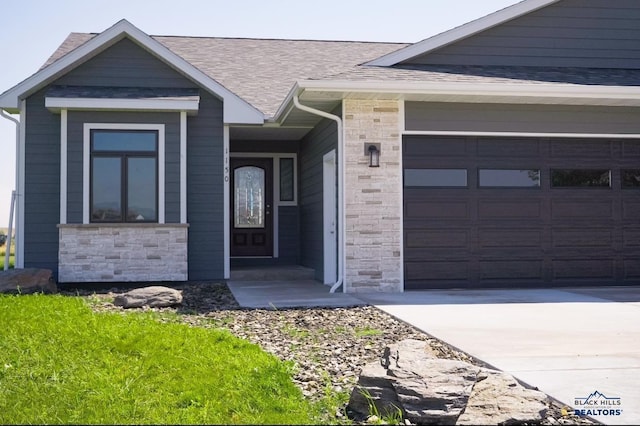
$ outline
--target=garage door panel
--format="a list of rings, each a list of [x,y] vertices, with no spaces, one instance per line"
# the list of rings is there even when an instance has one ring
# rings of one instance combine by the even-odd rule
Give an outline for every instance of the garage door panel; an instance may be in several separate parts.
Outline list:
[[[472,253],[471,250],[465,249],[437,248],[438,249],[430,248],[414,248],[409,251],[405,257],[405,261],[410,263],[413,262],[422,262],[426,261],[431,262],[446,262],[453,261],[455,262],[468,261]]]
[[[575,218],[581,218],[586,219],[590,218],[597,219],[605,219],[610,220],[613,212],[613,200],[604,200],[582,199],[573,200],[571,199],[553,199],[551,202],[551,218],[555,220]],[[598,193],[594,192],[593,197],[598,197]],[[602,194],[606,196],[608,194]]]
[[[588,278],[614,280],[615,263],[613,259],[557,259],[552,261],[553,275],[554,279],[584,279]]]
[[[448,136],[438,137],[433,145],[431,136],[413,136],[404,140],[403,164],[405,168],[466,170],[468,179],[465,187],[428,187],[423,178],[412,180],[414,187],[404,187],[404,250],[406,288],[499,287],[518,285],[592,285],[640,283],[640,187],[632,180],[640,166],[640,140],[549,138],[451,137],[452,146],[447,145]],[[610,171],[610,179],[605,186],[595,187],[578,179],[582,175],[573,171]],[[539,170],[539,185],[523,185],[516,170]],[[484,179],[482,189],[478,178],[481,169],[496,173]],[[557,170],[568,174],[564,180],[557,177]]]
[[[478,244],[481,249],[502,248],[537,248],[541,246],[543,238],[543,231],[539,229],[503,228],[499,229],[493,228],[480,228],[478,231]]]
[[[451,231],[435,230],[419,230],[421,231],[416,231],[405,233],[405,240],[407,247],[412,248],[469,248],[469,235],[470,231],[466,230]]]
[[[591,140],[583,141],[573,140],[569,143],[565,140],[555,140],[550,142],[550,154],[552,158],[564,157],[575,158],[588,157],[608,160],[612,158],[614,153],[613,142],[609,141],[603,141]]]
[[[640,248],[640,228],[634,228],[625,228],[623,234],[623,247],[626,249]]]
[[[637,221],[640,220],[640,200],[634,200],[624,200],[622,203],[622,215],[623,219],[629,220],[633,220]]]
[[[409,219],[415,218],[420,219],[428,218],[435,219],[468,219],[470,216],[470,202],[465,200],[454,200],[450,201],[444,200],[439,202],[435,201],[422,202],[409,200],[405,202],[405,217]]]
[[[414,138],[408,137],[404,146],[404,153],[407,157],[407,159],[424,157],[422,158],[441,157],[464,157],[468,154],[470,143],[467,138],[463,137],[440,138],[436,137],[431,138],[428,144],[421,143],[422,138],[418,137]]]
[[[506,260],[487,260],[479,262],[480,274],[480,280],[511,279],[543,280],[543,262],[540,260],[516,260],[512,261]]]
[[[623,275],[624,279],[631,280],[636,279],[634,280],[640,279],[640,256],[635,258],[627,258],[623,260]]]
[[[494,218],[507,219],[519,219],[540,218],[542,211],[542,200],[533,200],[522,198],[515,198],[507,200],[484,199],[478,200],[478,219],[490,219]]]
[[[469,262],[465,260],[460,261],[441,261],[407,262],[405,265],[405,278],[409,280],[439,281],[442,280],[469,280]]]
[[[640,158],[640,141],[634,140],[626,140],[622,142],[622,156],[626,158]]]
[[[614,234],[611,229],[593,228],[586,227],[575,229],[556,228],[552,229],[552,246],[558,248],[569,248],[580,247],[578,248],[600,247],[609,249],[614,243]]]
[[[493,158],[497,157],[524,158],[539,157],[541,150],[541,142],[537,139],[505,139],[503,140],[480,140],[477,144],[477,154],[481,157],[488,157]]]

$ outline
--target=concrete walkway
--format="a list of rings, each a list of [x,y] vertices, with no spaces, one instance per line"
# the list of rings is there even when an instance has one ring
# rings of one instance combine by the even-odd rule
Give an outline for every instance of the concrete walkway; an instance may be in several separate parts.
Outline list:
[[[241,306],[254,308],[343,307],[370,304],[467,353],[536,387],[571,408],[621,409],[621,415],[596,415],[590,416],[606,424],[640,424],[640,287],[611,287],[575,289],[412,291],[399,294],[372,293],[351,295],[342,293],[329,294],[329,286],[310,281],[229,282],[229,287]],[[596,399],[597,406],[578,407],[575,400],[583,400],[596,391],[604,395]]]
[[[414,291],[399,294],[377,294],[358,295],[361,299],[439,339],[499,369],[509,373],[573,408],[577,408],[576,399],[585,399],[596,391],[604,395],[596,399],[597,405],[579,407],[602,410],[621,409],[620,415],[596,415],[590,416],[606,424],[640,424],[640,287],[610,287],[583,289]]]
[[[349,294],[342,293],[340,288],[336,293],[329,293],[331,287],[320,283],[314,280],[294,280],[274,281],[269,280],[259,281],[241,281],[231,280],[226,283],[236,299],[241,306],[246,308],[267,309],[276,309],[306,307],[346,307],[366,305],[368,303]]]

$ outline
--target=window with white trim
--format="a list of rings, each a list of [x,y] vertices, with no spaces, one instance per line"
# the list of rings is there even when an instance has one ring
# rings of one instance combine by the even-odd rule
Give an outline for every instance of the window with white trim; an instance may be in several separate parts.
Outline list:
[[[90,222],[158,222],[158,164],[159,136],[157,130],[92,129],[90,136],[90,150],[91,154],[90,171]]]

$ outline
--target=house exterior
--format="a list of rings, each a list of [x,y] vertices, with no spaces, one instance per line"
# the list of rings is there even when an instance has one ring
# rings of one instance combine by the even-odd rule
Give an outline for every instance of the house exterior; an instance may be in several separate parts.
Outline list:
[[[149,36],[124,19],[99,34],[71,33],[45,65],[32,76],[0,95],[0,109],[20,115],[17,197],[16,267],[50,267],[60,282],[227,280],[235,265],[303,265],[314,269],[317,280],[348,292],[380,291],[397,292],[411,289],[636,284],[640,281],[640,4],[634,0],[527,0],[416,44]]]

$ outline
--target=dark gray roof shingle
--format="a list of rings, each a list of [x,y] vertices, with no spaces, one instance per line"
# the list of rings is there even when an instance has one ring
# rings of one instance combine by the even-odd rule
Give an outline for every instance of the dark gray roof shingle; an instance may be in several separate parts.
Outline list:
[[[364,81],[398,81],[396,80],[423,82],[461,83],[526,84],[571,84],[587,86],[640,86],[640,70],[634,69],[571,68],[567,67],[483,66],[432,65],[423,65],[419,66],[402,66],[390,67],[368,66],[357,66],[348,71],[338,74],[322,77],[325,80]]]

